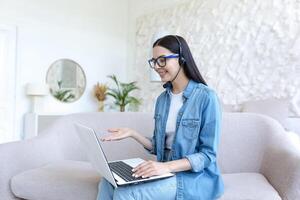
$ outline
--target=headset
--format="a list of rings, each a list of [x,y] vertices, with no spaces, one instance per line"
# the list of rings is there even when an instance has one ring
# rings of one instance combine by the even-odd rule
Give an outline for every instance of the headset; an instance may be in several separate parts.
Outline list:
[[[168,83],[163,84],[163,86],[164,88],[172,86],[172,82],[176,79],[181,69],[181,68],[186,62],[185,58],[183,57],[182,50],[182,46],[180,41],[178,37],[176,36],[178,35],[172,35],[176,40],[178,44],[179,48],[179,55],[178,62],[180,67],[176,75],[172,80],[167,82]]]
[[[181,55],[183,55],[182,52],[182,47],[181,43],[179,39],[176,35],[172,35],[177,41],[177,42],[179,46],[179,56],[178,61],[180,66],[184,65],[186,61],[185,60],[183,56]]]

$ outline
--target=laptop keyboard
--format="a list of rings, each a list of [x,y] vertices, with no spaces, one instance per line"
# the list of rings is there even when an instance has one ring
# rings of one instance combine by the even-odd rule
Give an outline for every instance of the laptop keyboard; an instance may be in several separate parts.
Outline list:
[[[136,177],[138,178],[132,176],[133,172],[132,171],[133,168],[127,164],[122,161],[118,161],[109,163],[108,164],[111,170],[126,181],[128,182],[129,181],[140,180],[145,178],[140,177]]]

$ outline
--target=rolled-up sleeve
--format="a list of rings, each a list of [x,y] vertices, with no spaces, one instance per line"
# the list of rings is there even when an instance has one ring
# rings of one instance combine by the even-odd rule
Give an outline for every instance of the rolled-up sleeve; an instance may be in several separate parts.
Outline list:
[[[218,143],[219,145],[220,132],[221,114],[220,103],[218,98],[215,92],[210,92],[205,101],[202,113],[202,117],[200,131],[198,138],[199,140],[199,152],[192,154],[183,156],[188,159],[191,165],[191,172],[199,172],[210,165],[211,163],[216,162]]]

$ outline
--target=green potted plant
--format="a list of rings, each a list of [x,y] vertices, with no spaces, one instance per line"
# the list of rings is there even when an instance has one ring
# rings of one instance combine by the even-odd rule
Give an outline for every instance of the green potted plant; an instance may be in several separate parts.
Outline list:
[[[112,88],[108,87],[108,90],[107,95],[111,96],[113,97],[115,101],[115,105],[119,106],[121,112],[124,112],[125,110],[126,105],[129,105],[137,107],[141,104],[141,100],[135,97],[129,95],[129,93],[135,90],[139,90],[140,89],[136,86],[136,82],[124,83],[120,82],[115,75],[109,75],[110,76],[107,76],[113,80],[117,87],[118,88]]]

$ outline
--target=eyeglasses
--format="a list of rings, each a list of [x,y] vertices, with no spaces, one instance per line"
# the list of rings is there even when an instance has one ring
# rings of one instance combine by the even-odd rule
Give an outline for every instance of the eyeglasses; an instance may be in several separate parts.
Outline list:
[[[180,56],[177,54],[172,54],[170,55],[164,55],[160,56],[157,58],[156,59],[154,58],[149,59],[148,62],[151,68],[155,68],[155,66],[157,63],[159,67],[165,67],[166,65],[167,58],[168,59],[173,58],[177,58]]]

